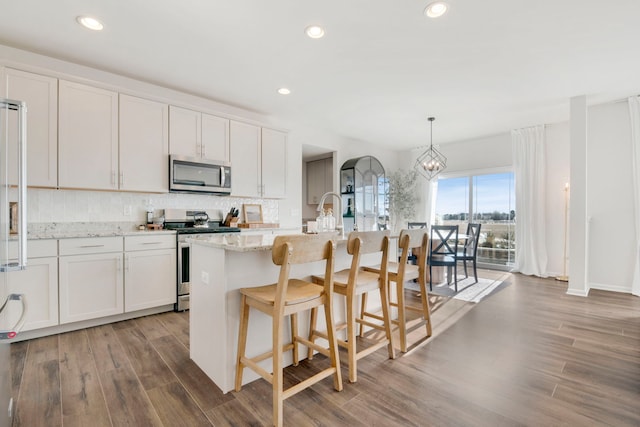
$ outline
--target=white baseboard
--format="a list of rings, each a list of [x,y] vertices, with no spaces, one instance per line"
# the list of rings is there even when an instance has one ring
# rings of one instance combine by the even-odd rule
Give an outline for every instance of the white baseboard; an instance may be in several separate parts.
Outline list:
[[[618,286],[599,283],[590,283],[590,288],[593,289],[603,290],[608,291],[624,293],[631,294],[632,290],[630,286],[628,287]]]
[[[574,289],[568,288],[566,294],[576,296],[584,297],[588,297],[589,289]]]

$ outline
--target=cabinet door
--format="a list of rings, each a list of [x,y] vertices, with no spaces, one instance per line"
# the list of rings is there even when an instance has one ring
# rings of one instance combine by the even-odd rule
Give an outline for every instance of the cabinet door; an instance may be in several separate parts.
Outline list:
[[[165,249],[157,250],[126,252],[125,257],[125,312],[128,312],[175,303],[177,296],[176,261],[176,249]]]
[[[232,178],[232,196],[255,197],[260,197],[261,193],[260,178],[261,174],[260,149],[260,128],[256,126],[244,123],[234,121],[230,121],[230,135]]]
[[[59,80],[59,187],[112,190],[118,187],[116,177],[118,169],[118,93],[85,85]]]
[[[324,190],[323,194],[327,192],[333,192],[333,158],[325,158],[324,161]]]
[[[196,111],[186,109],[174,106],[169,106],[169,145],[171,154],[192,157],[201,157],[201,113]]]
[[[54,326],[58,325],[58,257],[52,257],[30,259],[26,270],[9,272],[8,292],[23,294],[28,307],[23,331]],[[7,324],[15,324],[21,314],[21,310],[16,304],[8,305],[10,318]]]
[[[286,133],[270,129],[262,128],[262,145],[261,149],[262,159],[261,163],[262,165],[261,175],[262,179],[262,189],[263,197],[268,198],[286,198],[287,156],[287,137]]]
[[[120,94],[119,121],[119,165],[120,169],[119,180],[119,187],[123,190],[155,192],[168,192],[168,105],[144,99]]]
[[[57,143],[58,133],[58,81],[54,78],[7,68],[5,73],[6,98],[26,102],[28,112],[27,129],[28,142],[27,147],[27,182],[29,186],[48,187],[57,187],[58,147]],[[9,162],[9,183],[17,185],[17,164],[18,155],[15,145],[11,144],[9,148],[9,159],[16,159]],[[15,123],[12,119],[9,140],[15,140],[17,129]]]
[[[60,324],[62,324],[108,316],[123,313],[123,278],[122,265],[123,257],[122,253],[106,253],[100,254],[65,256],[59,257]]]
[[[229,120],[203,113],[201,116],[201,149],[202,157],[215,160],[230,161],[229,143]]]
[[[318,204],[322,195],[324,194],[325,176],[324,160],[318,160],[307,162],[307,204]]]

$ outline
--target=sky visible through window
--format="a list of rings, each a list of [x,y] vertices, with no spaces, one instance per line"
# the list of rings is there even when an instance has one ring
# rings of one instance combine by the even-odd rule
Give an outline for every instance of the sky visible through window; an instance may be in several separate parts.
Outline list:
[[[515,192],[512,172],[498,174],[478,175],[473,177],[474,205],[473,213],[489,213],[493,212],[508,213],[515,208]],[[436,206],[436,214],[440,216],[447,214],[469,213],[469,176],[466,177],[439,179]]]

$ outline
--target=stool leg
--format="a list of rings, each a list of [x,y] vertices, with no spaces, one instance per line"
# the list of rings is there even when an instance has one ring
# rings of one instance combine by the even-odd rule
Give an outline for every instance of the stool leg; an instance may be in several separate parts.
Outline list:
[[[291,330],[291,341],[293,345],[293,366],[298,366],[299,359],[298,348],[298,340],[297,342],[298,329],[297,314],[293,312],[290,316]]]
[[[283,317],[278,317],[276,312],[272,320],[273,346],[273,357],[272,361],[273,365],[272,390],[273,406],[273,420],[274,426],[283,427],[283,343],[281,326],[284,320]]]
[[[432,334],[432,327],[430,314],[430,310],[428,298],[428,294],[426,290],[426,280],[424,276],[424,272],[419,272],[419,282],[421,290],[421,299],[423,310],[423,316],[426,322],[426,327],[427,337],[430,337]]]
[[[364,321],[366,309],[367,303],[367,293],[365,293],[361,295],[361,309],[359,318]],[[362,339],[364,336],[364,324],[360,323],[359,326],[359,335]]]
[[[336,391],[342,391],[343,388],[337,340],[335,332],[335,326],[333,318],[332,298],[325,296],[324,310],[325,312],[325,320],[327,327],[327,333],[329,344],[329,350],[331,366],[336,369],[334,376],[334,387]]]
[[[246,301],[246,297],[243,293],[241,297],[241,305],[240,322],[238,342],[237,360],[236,367],[235,390],[240,392],[242,385],[244,364],[242,363],[242,359],[245,355],[249,314],[250,308]]]
[[[310,312],[310,323],[308,339],[310,342],[315,343],[316,333],[317,307],[313,307]],[[313,349],[309,346],[307,356],[308,360],[313,360]]]
[[[397,299],[398,321],[400,341],[400,348],[402,352],[407,352],[406,322],[406,316],[404,296],[404,287],[402,283],[394,282],[396,287]]]
[[[388,341],[388,351],[390,359],[395,359],[395,350],[393,346],[392,334],[391,329],[391,322],[388,293],[387,282],[383,282],[379,288],[382,306],[385,334]]]
[[[347,345],[349,369],[349,381],[354,384],[357,380],[356,338],[355,328],[356,326],[356,318],[355,314],[356,308],[356,299],[352,292],[348,292],[347,298]]]

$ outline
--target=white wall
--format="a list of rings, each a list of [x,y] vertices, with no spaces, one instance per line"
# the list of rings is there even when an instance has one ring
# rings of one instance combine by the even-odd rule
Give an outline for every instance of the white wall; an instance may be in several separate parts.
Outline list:
[[[589,231],[588,288],[608,289],[626,292],[630,292],[633,273],[633,261],[635,254],[635,231],[633,193],[630,119],[627,101],[589,107],[587,148],[587,212]]]

